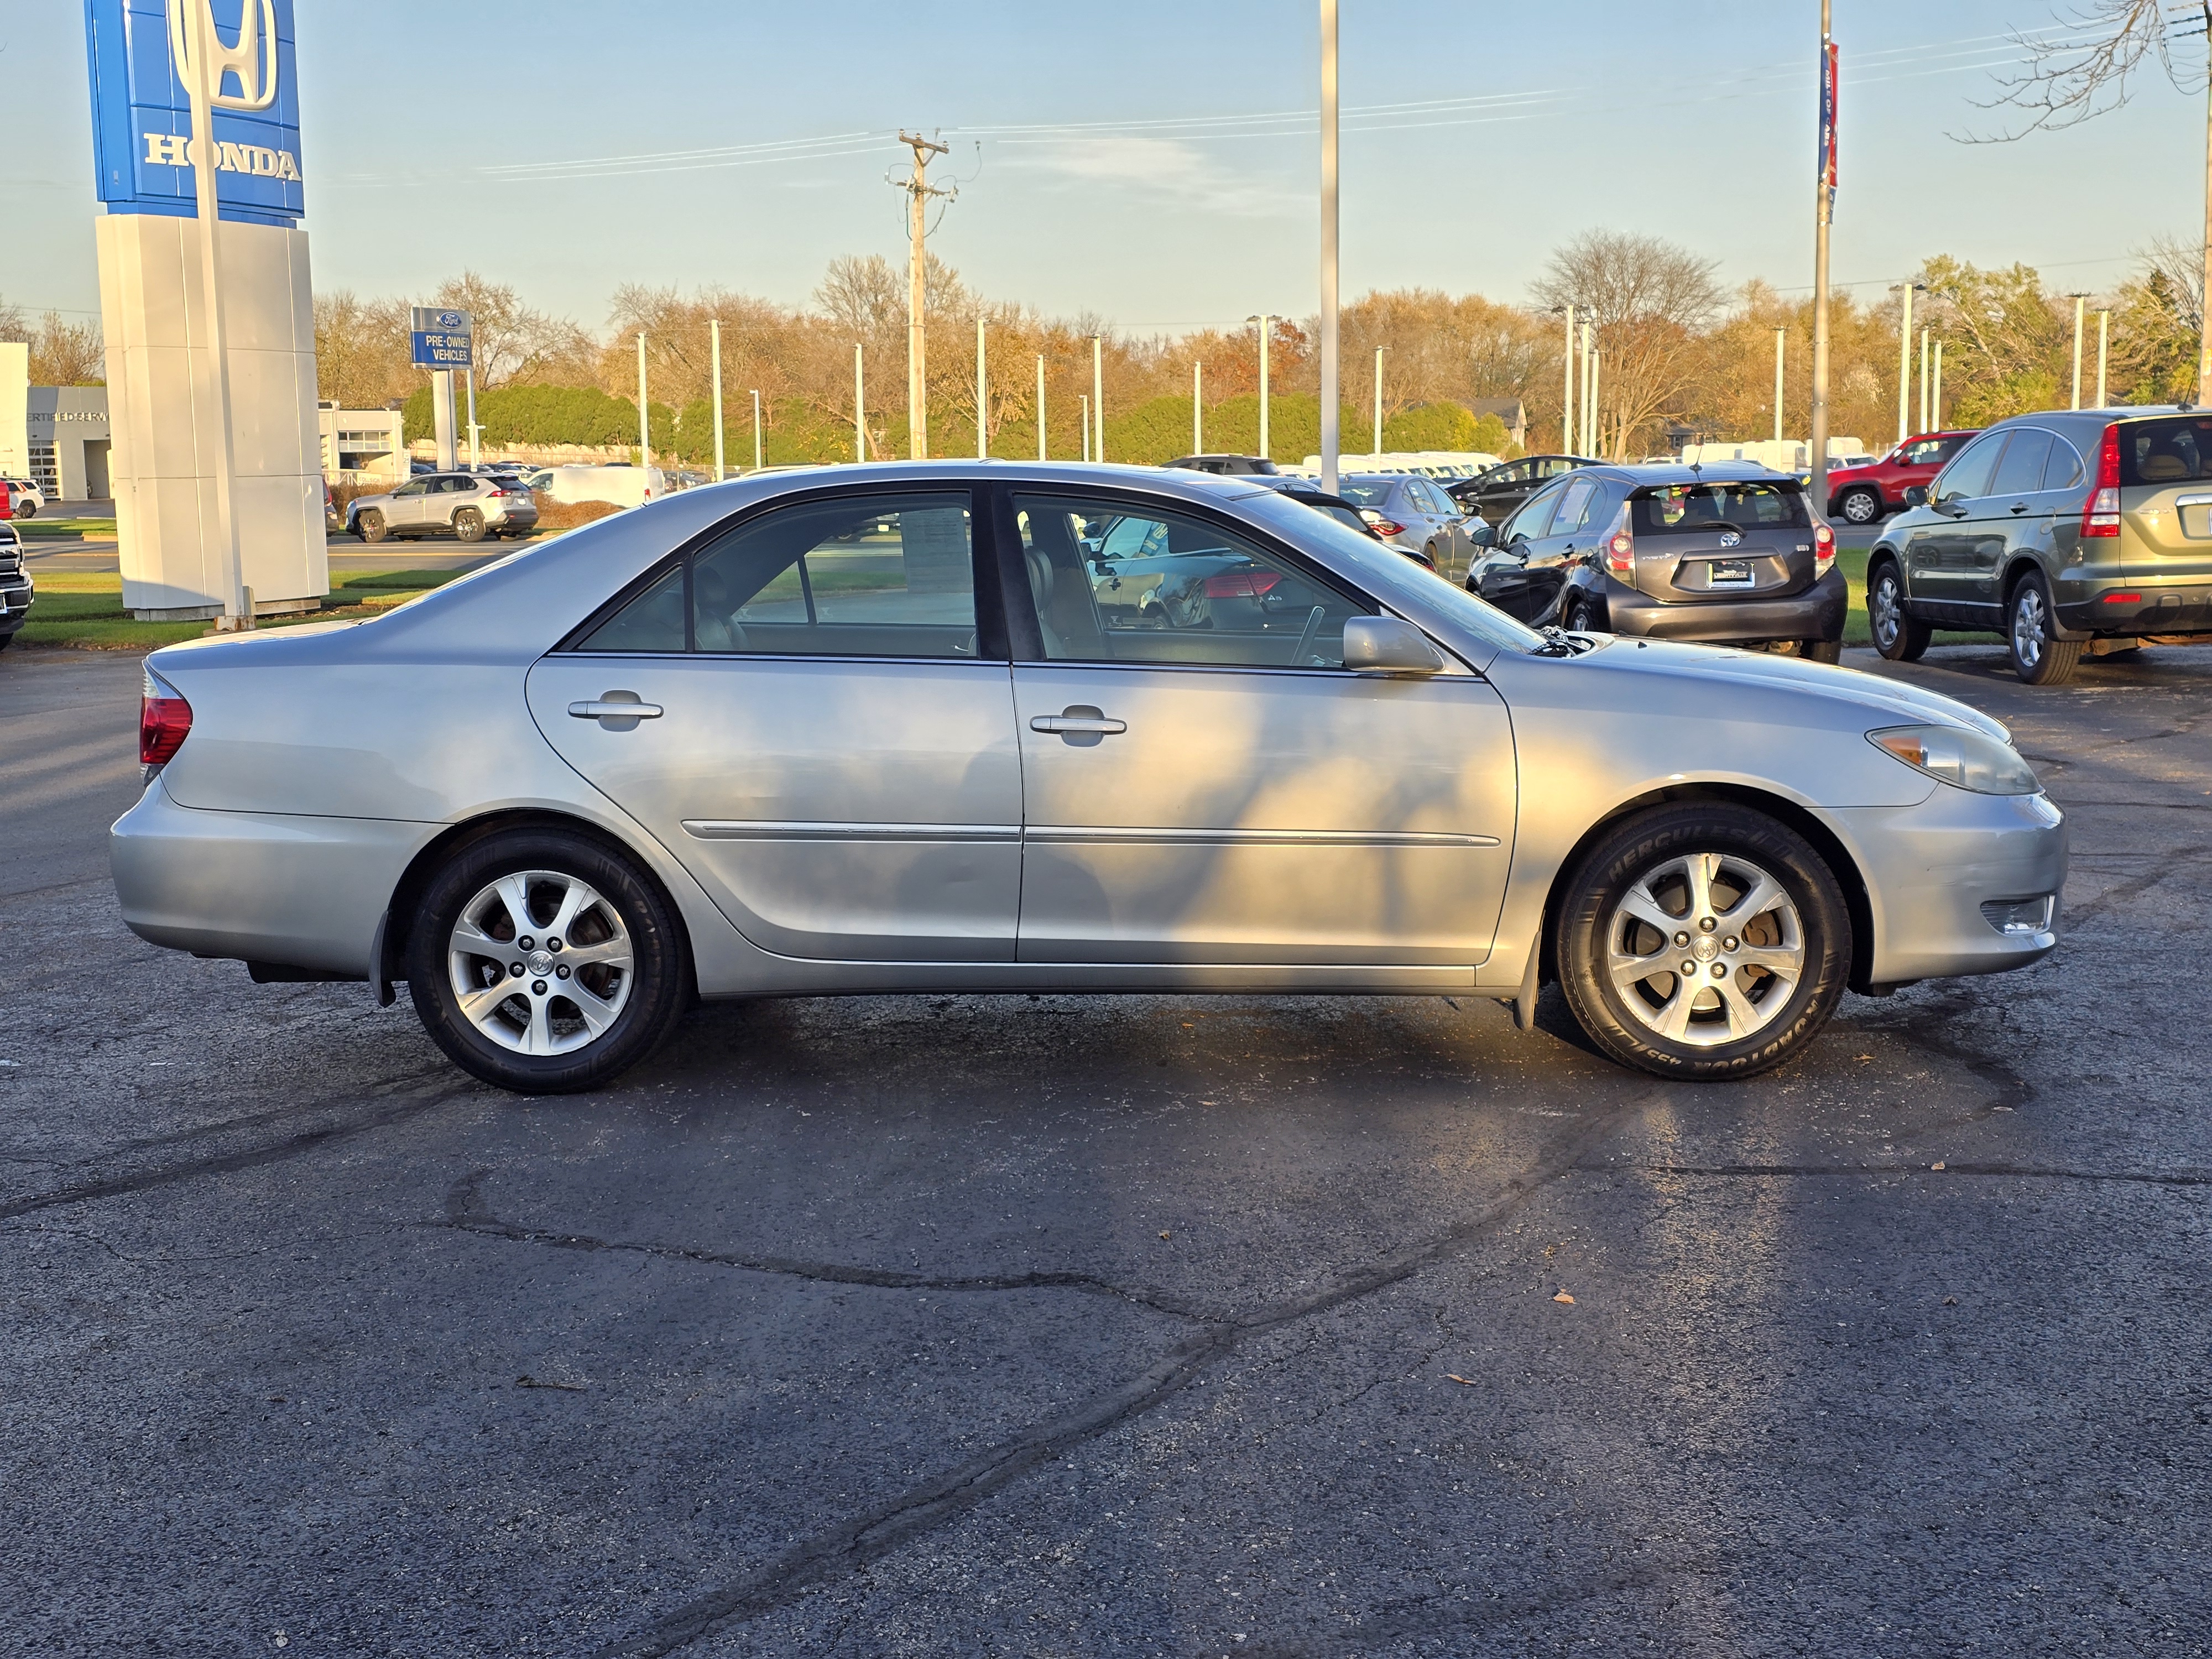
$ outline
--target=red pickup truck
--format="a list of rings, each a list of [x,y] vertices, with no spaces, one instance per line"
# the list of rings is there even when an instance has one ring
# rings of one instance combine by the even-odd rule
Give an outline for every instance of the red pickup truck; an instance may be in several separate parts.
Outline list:
[[[1888,512],[1902,509],[1908,487],[1929,483],[1942,467],[1979,428],[1936,432],[1912,436],[1869,465],[1829,472],[1828,516],[1854,526],[1873,525]]]

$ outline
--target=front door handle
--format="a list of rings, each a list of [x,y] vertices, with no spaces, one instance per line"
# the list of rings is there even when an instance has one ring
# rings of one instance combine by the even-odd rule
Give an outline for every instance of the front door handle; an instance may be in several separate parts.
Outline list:
[[[1030,721],[1030,730],[1042,733],[1109,735],[1127,732],[1127,722],[1104,716],[1093,707],[1072,707],[1058,716],[1035,716]]]
[[[2013,504],[2010,508],[2010,512],[2015,514],[2023,514],[2028,510],[2028,503],[2023,501]]]

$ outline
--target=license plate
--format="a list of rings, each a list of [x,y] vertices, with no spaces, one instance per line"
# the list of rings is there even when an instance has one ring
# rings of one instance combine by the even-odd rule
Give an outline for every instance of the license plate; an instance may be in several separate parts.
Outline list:
[[[1750,585],[1753,580],[1753,572],[1750,562],[1742,560],[1717,560],[1711,562],[1709,568],[1709,584],[1715,586],[1728,585]]]

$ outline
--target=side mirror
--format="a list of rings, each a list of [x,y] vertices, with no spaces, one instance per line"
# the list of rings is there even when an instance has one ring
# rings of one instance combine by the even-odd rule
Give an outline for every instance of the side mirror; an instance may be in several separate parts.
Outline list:
[[[1925,485],[1915,484],[1907,487],[1904,494],[1904,503],[1909,508],[1927,505],[1928,491]]]
[[[1346,667],[1358,672],[1381,674],[1434,674],[1445,667],[1445,659],[1420,630],[1402,620],[1389,617],[1358,616],[1346,621],[1343,637],[1343,658]]]
[[[1487,548],[1495,545],[1495,530],[1487,521],[1474,514],[1469,514],[1467,523],[1468,532],[1471,544],[1476,547]]]

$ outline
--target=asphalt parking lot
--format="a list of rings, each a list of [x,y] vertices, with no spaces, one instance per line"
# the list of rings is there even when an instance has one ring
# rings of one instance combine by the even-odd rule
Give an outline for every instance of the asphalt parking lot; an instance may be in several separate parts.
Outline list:
[[[1893,670],[2006,719],[2073,824],[2063,946],[2033,970],[1846,1002],[1808,1059],[1743,1085],[1656,1084],[1596,1060],[1555,1006],[1527,1036],[1486,1000],[902,997],[722,1005],[691,1015],[678,1043],[604,1096],[526,1101],[482,1088],[445,1065],[402,1004],[380,1012],[357,986],[252,987],[243,969],[143,946],[117,920],[103,830],[135,794],[136,659],[61,651],[0,655],[1,929],[13,960],[0,1061],[0,1653],[730,1655],[2204,1654],[2212,1637],[2212,1051],[2203,943],[2212,895],[2212,648],[2089,664],[2068,688],[2019,686],[1994,642]]]

